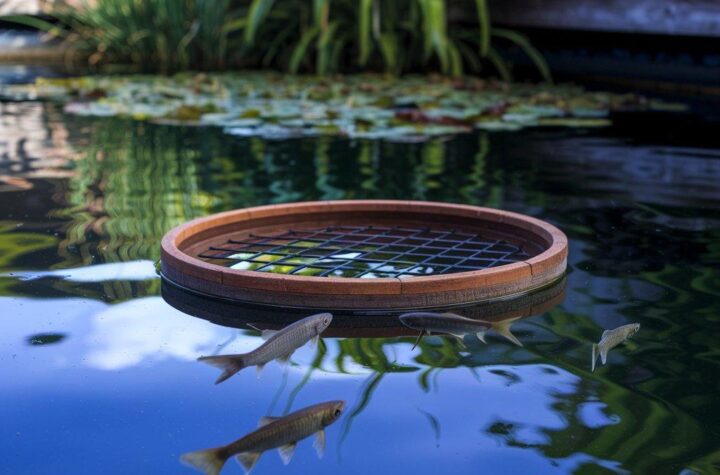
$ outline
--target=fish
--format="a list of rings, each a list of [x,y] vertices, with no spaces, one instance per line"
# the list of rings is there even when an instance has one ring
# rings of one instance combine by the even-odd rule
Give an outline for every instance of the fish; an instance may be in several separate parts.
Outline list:
[[[313,434],[317,434],[314,445],[319,458],[323,456],[325,448],[325,428],[339,419],[343,412],[345,405],[345,401],[335,400],[312,405],[282,417],[261,417],[258,429],[226,445],[183,454],[179,459],[185,464],[209,475],[218,475],[228,459],[234,456],[248,475],[264,451],[277,448],[283,462],[286,466],[293,456],[297,443]]]
[[[398,317],[401,323],[406,326],[421,331],[413,347],[413,350],[425,334],[440,333],[450,334],[462,340],[466,334],[475,334],[480,340],[484,341],[484,334],[492,325],[488,322],[481,321],[467,318],[456,314],[450,313],[420,312],[412,312],[403,314]]]
[[[295,350],[310,341],[317,342],[321,334],[332,322],[333,316],[329,313],[320,313],[299,320],[277,331],[271,330],[262,330],[262,337],[267,340],[260,346],[254,350],[243,354],[237,354],[210,356],[202,356],[197,360],[220,368],[222,372],[215,382],[215,385],[221,383],[248,366],[256,366],[259,374],[265,364],[276,359],[282,362],[286,362]]]
[[[640,330],[640,324],[636,323],[632,323],[618,327],[612,330],[605,330],[602,334],[601,338],[598,344],[592,344],[592,371],[594,371],[598,354],[600,357],[603,365],[606,365],[607,355],[609,350],[624,342]]]

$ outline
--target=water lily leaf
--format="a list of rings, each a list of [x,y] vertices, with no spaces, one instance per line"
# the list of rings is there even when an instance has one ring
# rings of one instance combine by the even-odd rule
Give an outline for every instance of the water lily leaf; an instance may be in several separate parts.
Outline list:
[[[585,127],[602,127],[609,126],[613,123],[609,120],[605,119],[577,118],[549,118],[539,120],[539,126],[566,127],[578,128]]]

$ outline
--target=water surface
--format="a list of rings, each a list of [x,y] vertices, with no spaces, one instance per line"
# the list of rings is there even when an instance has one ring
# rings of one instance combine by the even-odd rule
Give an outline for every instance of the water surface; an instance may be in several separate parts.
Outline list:
[[[327,457],[318,461],[309,441],[301,442],[290,466],[284,467],[275,452],[264,455],[252,473],[658,473],[716,473],[720,468],[720,185],[719,124],[687,116],[633,114],[616,118],[614,127],[591,130],[529,129],[524,131],[472,134],[414,144],[327,138],[276,141],[228,136],[212,129],[161,126],[120,120],[71,117],[51,102],[0,103],[0,367],[1,473],[193,473],[177,461],[183,452],[226,443],[254,429],[260,416],[280,414],[333,398],[347,400],[346,415],[329,429]],[[414,352],[412,334],[335,334],[317,348],[305,347],[295,353],[288,368],[271,362],[258,380],[252,368],[215,387],[216,370],[194,360],[201,354],[248,350],[261,343],[257,332],[226,326],[184,313],[165,302],[153,264],[159,257],[159,240],[168,229],[192,218],[239,207],[302,200],[389,198],[432,200],[492,206],[536,216],[562,228],[570,239],[569,271],[564,301],[512,325],[524,348],[491,334],[486,345],[468,339],[466,349],[452,338],[430,337]],[[604,330],[633,322],[643,326],[628,344],[611,350],[608,364],[590,373],[590,348]],[[242,473],[241,467],[230,461],[224,473]]]

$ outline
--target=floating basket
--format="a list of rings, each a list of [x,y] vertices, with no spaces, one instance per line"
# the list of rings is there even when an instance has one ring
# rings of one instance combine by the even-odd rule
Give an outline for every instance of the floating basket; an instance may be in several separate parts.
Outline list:
[[[547,285],[562,276],[566,268],[567,240],[564,234],[552,225],[528,216],[499,210],[464,205],[407,201],[364,200],[314,202],[274,205],[225,212],[192,221],[170,231],[162,240],[162,273],[165,278],[182,287],[214,296],[260,304],[299,308],[348,309],[402,309],[453,306],[515,295]]]

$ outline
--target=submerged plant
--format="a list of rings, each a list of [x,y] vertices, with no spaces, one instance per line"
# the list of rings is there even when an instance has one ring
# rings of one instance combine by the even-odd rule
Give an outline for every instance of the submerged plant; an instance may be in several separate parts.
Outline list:
[[[544,80],[551,81],[550,74],[543,58],[524,36],[510,30],[492,28],[486,0],[231,0],[98,0],[84,3],[82,8],[56,7],[52,15],[59,23],[49,23],[33,17],[8,17],[4,19],[39,28],[63,39],[71,56],[85,58],[90,65],[111,64],[131,64],[143,71],[220,70],[227,67],[276,68],[293,72],[310,72],[323,75],[360,69],[382,70],[394,74],[412,71],[438,70],[446,75],[459,76],[469,72],[494,73],[505,79],[510,78],[510,68],[493,43],[495,38],[515,43],[532,59]]]

